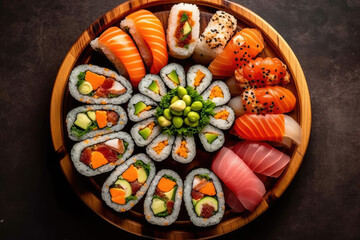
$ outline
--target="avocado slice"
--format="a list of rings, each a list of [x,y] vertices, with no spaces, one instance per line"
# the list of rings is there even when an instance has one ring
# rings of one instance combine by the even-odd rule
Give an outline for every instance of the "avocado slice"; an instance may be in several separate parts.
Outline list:
[[[169,191],[164,193],[164,194],[167,198],[168,199],[173,201],[175,199],[176,189],[177,191],[177,186],[174,187],[174,188]]]
[[[88,129],[91,124],[91,120],[87,117],[87,115],[83,113],[79,113],[78,115],[77,113],[77,118],[75,122],[73,123],[77,126],[85,130]]]
[[[158,198],[154,198],[151,205],[151,208],[154,214],[155,215],[162,212],[166,211],[167,208],[166,205],[165,201],[162,200]]]
[[[202,207],[204,204],[208,204],[213,206],[214,207],[214,211],[217,211],[218,209],[218,203],[217,199],[216,199],[212,197],[207,197],[209,196],[205,197],[198,201],[195,206],[195,211],[198,216],[200,216],[201,215]]]
[[[213,144],[211,143],[217,139],[219,135],[215,133],[206,133],[204,134],[206,138],[207,139],[209,144]]]
[[[179,84],[179,80],[176,70],[174,70],[168,74],[167,75],[168,78],[172,81],[177,84]]]
[[[186,21],[183,27],[183,34],[185,35],[191,32],[192,30],[192,29],[189,23],[187,22],[189,21]]]
[[[141,101],[140,101],[134,105],[135,110],[134,114],[137,115],[147,107],[148,106]]]
[[[96,119],[96,115],[95,111],[89,111],[88,110],[87,115],[92,121],[95,121]]]
[[[122,189],[123,188],[125,192],[125,198],[126,198],[132,195],[132,190],[131,186],[128,181],[121,179],[117,180],[114,184],[116,185],[120,185]]]
[[[138,179],[137,179],[139,183],[144,183],[147,179],[147,175],[145,170],[141,167],[137,169],[138,177]]]
[[[139,131],[139,134],[144,138],[142,139],[147,140],[150,135],[152,132],[153,131],[149,128],[147,127]]]
[[[196,200],[192,198],[193,207],[194,205],[195,207],[196,203],[200,200]]]
[[[150,86],[147,88],[151,90],[157,94],[159,94],[159,87],[156,81],[154,81],[149,85]]]

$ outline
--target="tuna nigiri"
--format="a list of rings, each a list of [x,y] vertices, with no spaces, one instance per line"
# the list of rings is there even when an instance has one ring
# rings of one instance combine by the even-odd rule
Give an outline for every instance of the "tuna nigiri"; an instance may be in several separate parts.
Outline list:
[[[232,99],[229,104],[234,110],[237,116],[241,115],[245,113],[252,113],[261,114],[272,113],[276,114],[285,113],[292,111],[295,107],[296,99],[293,93],[289,90],[285,88],[277,86],[267,86],[263,88],[251,88],[247,89],[243,92],[241,96],[238,96]]]
[[[289,116],[281,114],[272,114],[260,115],[246,114],[236,119],[234,126],[231,132],[236,135],[243,139],[257,141],[270,141],[283,143],[286,146],[290,147],[293,139],[294,143],[301,144],[301,127],[294,119]]]
[[[224,190],[224,194],[226,203],[233,211],[238,212],[242,212],[246,210],[244,206],[241,203],[234,193],[229,189],[226,186],[222,189]]]
[[[268,176],[273,177],[279,177],[289,162],[290,161],[290,157],[282,152],[274,148],[270,145],[266,143],[260,142],[256,142],[247,141],[243,142],[240,142],[231,148],[247,165],[251,170],[257,173]]]
[[[236,34],[229,42],[224,49],[210,64],[208,68],[214,76],[221,77],[226,77],[234,75],[234,71],[238,68],[249,62],[253,58],[257,56],[263,49],[265,45],[263,38],[260,32],[256,29],[245,28]]]
[[[116,27],[110,27],[101,34],[99,38],[97,38],[91,42],[92,48],[102,51],[111,62],[115,65],[121,75],[129,76],[132,86],[136,87],[140,81],[146,74],[144,64],[140,55],[131,37],[124,32],[120,29]]]
[[[239,156],[234,153],[233,151],[226,147],[223,147],[218,153],[215,157],[210,168],[236,196],[243,206],[248,210],[253,211],[256,207],[262,200],[263,197],[266,192],[264,184],[260,180],[250,169]]]
[[[120,25],[122,29],[128,31],[131,35],[136,43],[142,56],[146,66],[150,69],[150,74],[158,74],[161,68],[167,65],[168,60],[168,56],[164,29],[160,21],[154,14],[147,10],[142,9],[129,15],[122,21]]]

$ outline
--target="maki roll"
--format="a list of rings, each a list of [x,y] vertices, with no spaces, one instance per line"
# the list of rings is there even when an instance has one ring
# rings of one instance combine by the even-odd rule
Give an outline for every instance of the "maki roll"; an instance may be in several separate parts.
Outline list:
[[[187,85],[192,87],[193,88],[200,94],[209,86],[212,80],[212,73],[205,66],[201,65],[195,65],[191,67],[190,67],[187,73]]]
[[[113,170],[116,166],[121,164],[128,158],[132,155],[134,148],[134,143],[130,135],[125,132],[120,131],[115,133],[109,134],[99,137],[97,137],[79,142],[74,145],[71,151],[71,158],[74,165],[78,172],[85,176],[94,176],[106,172]]]
[[[223,130],[226,130],[230,129],[233,124],[235,120],[235,115],[234,110],[230,107],[226,105],[222,105],[224,106],[216,107],[214,110],[215,114],[214,116],[210,116],[210,124],[211,124],[216,127]]]
[[[193,56],[192,56],[195,61],[202,64],[207,65],[219,54],[223,51],[227,43],[231,38],[237,26],[237,21],[235,17],[223,11],[217,11],[212,17],[209,22],[203,33],[202,33],[197,41],[196,47]]]
[[[132,88],[130,82],[123,77],[119,75],[115,72],[111,70],[97,66],[93,65],[80,65],[72,70],[69,80],[69,90],[71,95],[77,100],[85,103],[92,104],[121,104],[127,102],[130,98],[132,94]]]
[[[183,67],[179,64],[175,63],[171,63],[161,69],[160,74],[161,77],[166,85],[171,89],[173,89],[179,86],[185,87],[186,85],[185,72]]]
[[[151,98],[156,102],[160,102],[162,98],[167,92],[166,87],[164,83],[158,75],[151,74],[147,74],[140,82],[138,87],[140,92],[141,93]]]
[[[79,141],[93,137],[110,133],[122,130],[125,126],[128,120],[126,113],[122,107],[113,105],[90,105],[88,106],[81,106],[71,110],[67,115],[66,120],[68,135],[71,140],[75,141]]]
[[[217,150],[222,147],[225,141],[225,137],[223,132],[215,127],[211,126],[212,125],[207,125],[207,126],[203,128],[199,134],[199,138],[204,148],[207,152],[213,152]]]
[[[156,123],[156,119],[153,117],[142,121],[136,124],[131,128],[130,132],[137,146],[142,147],[143,147],[149,144],[155,137],[161,133],[161,127]]]
[[[103,199],[107,205],[113,209],[118,212],[124,212],[129,210],[138,203],[145,194],[151,182],[155,175],[156,170],[153,162],[144,154],[137,154],[115,169],[103,184],[101,194]]]
[[[146,96],[141,94],[135,94],[130,100],[128,104],[128,112],[130,120],[134,122],[138,122],[147,118],[154,116],[156,111],[157,103],[153,101],[153,100]]]
[[[163,169],[157,173],[152,182],[146,195],[144,203],[144,214],[146,219],[149,223],[162,226],[166,226],[170,225],[175,222],[178,216],[180,209],[182,200],[183,190],[183,184],[181,179],[179,175],[175,172],[171,170]]]
[[[229,90],[227,86],[224,82],[220,81],[214,81],[203,93],[202,95],[205,102],[208,98],[209,99],[212,101],[218,106],[226,104],[230,100],[231,96]]]
[[[195,141],[193,136],[182,136],[180,135],[176,137],[174,145],[172,151],[172,158],[176,161],[182,163],[188,163],[192,161],[196,155],[196,146]]]
[[[200,22],[200,15],[199,10],[196,5],[192,4],[180,3],[173,6],[170,12],[168,22],[167,35],[166,33],[170,55],[174,57],[174,58],[183,59],[187,58],[191,56],[195,48],[199,36]]]
[[[153,140],[146,148],[146,152],[154,161],[158,161],[159,162],[164,160],[170,155],[173,143],[174,143],[175,137],[170,135],[166,133],[162,133]]]
[[[199,168],[194,170],[189,173],[185,180],[184,185],[184,200],[186,208],[190,218],[194,225],[198,226],[203,227],[211,226],[219,223],[222,218],[224,214],[225,207],[225,203],[224,196],[221,184],[219,180],[214,173],[207,169],[203,168]]]

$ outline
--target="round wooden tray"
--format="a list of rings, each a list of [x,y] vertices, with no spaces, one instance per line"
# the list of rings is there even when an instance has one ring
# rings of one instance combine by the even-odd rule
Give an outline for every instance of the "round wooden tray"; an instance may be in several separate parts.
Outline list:
[[[300,165],[308,144],[311,126],[311,104],[307,84],[301,67],[296,57],[286,42],[271,26],[256,14],[240,5],[229,1],[219,0],[180,1],[144,0],[133,0],[122,4],[105,14],[91,25],[79,38],[67,54],[60,68],[54,85],[51,102],[50,117],[51,131],[54,148],[59,157],[62,171],[71,186],[84,203],[100,216],[112,224],[124,230],[138,235],[159,238],[183,239],[194,238],[208,238],[218,236],[235,230],[248,223],[263,213],[271,204],[275,200],[280,197],[292,180]],[[266,42],[266,46],[261,56],[275,56],[279,58],[287,65],[292,77],[292,82],[287,87],[293,91],[297,98],[297,105],[291,116],[302,126],[302,144],[283,150],[291,156],[291,161],[279,179],[264,179],[267,192],[262,201],[253,213],[236,214],[227,208],[222,221],[217,225],[210,228],[197,228],[189,221],[184,212],[179,216],[179,221],[168,227],[158,227],[151,225],[146,222],[142,213],[142,201],[132,210],[120,214],[107,207],[101,199],[100,192],[101,184],[108,175],[91,178],[84,177],[77,173],[71,162],[69,153],[73,144],[67,137],[64,118],[69,110],[79,105],[69,94],[67,84],[70,73],[75,66],[85,63],[90,63],[114,69],[107,59],[96,53],[89,46],[90,41],[100,35],[104,30],[113,25],[117,25],[127,15],[137,10],[145,8],[156,14],[167,29],[167,18],[172,5],[179,2],[196,3],[201,12],[201,33],[206,26],[213,13],[217,10],[224,10],[238,18],[238,27],[254,27],[261,30]],[[161,164],[157,164],[157,170],[164,167],[177,169],[183,178],[192,168],[200,166],[209,167],[212,162],[208,159],[210,155],[200,150],[195,160],[190,164],[179,166],[175,162],[166,160]],[[190,65],[185,61],[179,62],[185,65]],[[181,211],[185,211],[184,204]],[[170,58],[169,62],[175,60]]]

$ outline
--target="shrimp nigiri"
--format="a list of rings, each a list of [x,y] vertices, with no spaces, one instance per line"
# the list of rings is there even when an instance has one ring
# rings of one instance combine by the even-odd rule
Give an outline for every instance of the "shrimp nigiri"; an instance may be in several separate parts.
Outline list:
[[[214,76],[221,77],[225,77],[232,76],[235,70],[240,67],[249,62],[253,58],[257,56],[263,49],[265,45],[263,38],[260,32],[256,29],[245,28],[236,34],[229,42],[224,49],[210,64],[208,68]]]
[[[129,76],[131,83],[133,87],[137,87],[139,82],[146,75],[144,64],[138,50],[130,36],[117,27],[111,27],[106,30],[97,38],[91,42],[92,48],[102,51],[106,56],[115,66],[121,75]]]
[[[244,91],[241,96],[234,97],[229,104],[233,109],[237,116],[242,115],[246,113],[252,113],[261,114],[272,113],[277,114],[291,112],[295,107],[296,99],[293,93],[289,90],[285,88],[277,86],[268,86],[263,88],[250,88]]]
[[[301,142],[301,127],[294,119],[289,116],[281,114],[270,114],[262,115],[246,114],[236,119],[234,126],[231,132],[236,135],[243,139],[255,141],[269,141],[278,142],[283,144],[290,148],[292,140],[299,145]]]
[[[133,38],[138,47],[145,64],[150,70],[150,74],[158,74],[161,68],[167,65],[168,60],[168,56],[166,43],[165,36],[165,32],[161,22],[154,14],[147,10],[142,9],[129,15],[122,21],[120,25],[122,29],[129,32]]]

